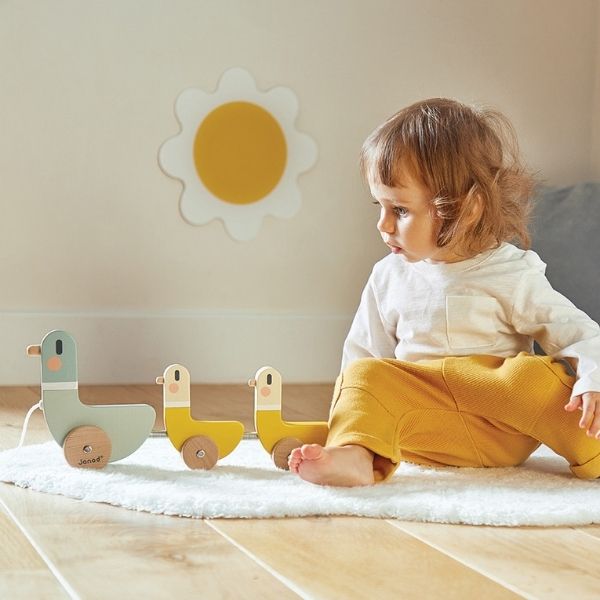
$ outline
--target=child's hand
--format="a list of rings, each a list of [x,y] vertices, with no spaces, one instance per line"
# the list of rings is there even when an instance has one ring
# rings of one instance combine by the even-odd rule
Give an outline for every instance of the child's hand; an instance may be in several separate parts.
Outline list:
[[[572,412],[579,408],[583,411],[579,424],[580,428],[586,429],[588,436],[600,439],[600,392],[586,392],[580,395],[572,397],[569,402],[565,405],[565,410]]]

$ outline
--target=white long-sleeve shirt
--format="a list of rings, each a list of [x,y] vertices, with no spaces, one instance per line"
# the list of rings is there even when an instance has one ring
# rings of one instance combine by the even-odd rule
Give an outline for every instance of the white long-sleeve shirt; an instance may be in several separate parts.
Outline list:
[[[567,359],[578,374],[573,395],[600,390],[600,327],[585,313],[577,308],[564,296],[552,288],[544,273],[546,266],[535,252],[522,250],[505,242],[498,248],[461,262],[432,264],[424,261],[411,263],[396,255],[390,254],[376,264],[363,291],[361,301],[344,345],[342,369],[354,360],[364,357],[395,358],[414,362],[445,357],[484,354],[507,357],[515,356],[520,352],[533,352],[533,340],[537,341],[544,352],[558,359]]]

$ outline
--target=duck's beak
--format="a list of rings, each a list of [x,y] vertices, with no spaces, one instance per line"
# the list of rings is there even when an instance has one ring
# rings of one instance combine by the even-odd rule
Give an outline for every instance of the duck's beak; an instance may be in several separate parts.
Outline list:
[[[161,376],[156,378],[156,384],[163,385],[165,381],[163,376]]]
[[[251,387],[256,387],[256,379],[249,379],[248,382],[248,386]]]
[[[41,354],[41,346],[39,345],[31,345],[27,347],[26,352],[28,356],[40,356]]]

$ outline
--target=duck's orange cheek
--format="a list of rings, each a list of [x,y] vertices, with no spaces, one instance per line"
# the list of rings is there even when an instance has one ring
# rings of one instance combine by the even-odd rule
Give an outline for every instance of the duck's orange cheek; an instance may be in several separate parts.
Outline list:
[[[61,359],[57,356],[53,356],[47,361],[46,365],[48,369],[49,370],[54,372],[59,371],[62,367],[62,363]]]
[[[265,386],[261,388],[260,389],[260,393],[263,397],[267,397],[270,395],[271,391],[271,390],[269,387]]]
[[[171,383],[169,386],[169,391],[174,394],[178,392],[179,390],[179,385],[176,383]]]

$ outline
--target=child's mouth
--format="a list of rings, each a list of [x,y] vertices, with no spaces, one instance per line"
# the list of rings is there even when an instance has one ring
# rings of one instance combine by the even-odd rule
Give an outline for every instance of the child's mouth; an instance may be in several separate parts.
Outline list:
[[[393,254],[400,254],[402,251],[402,249],[396,246],[390,245],[392,244],[387,244]]]

